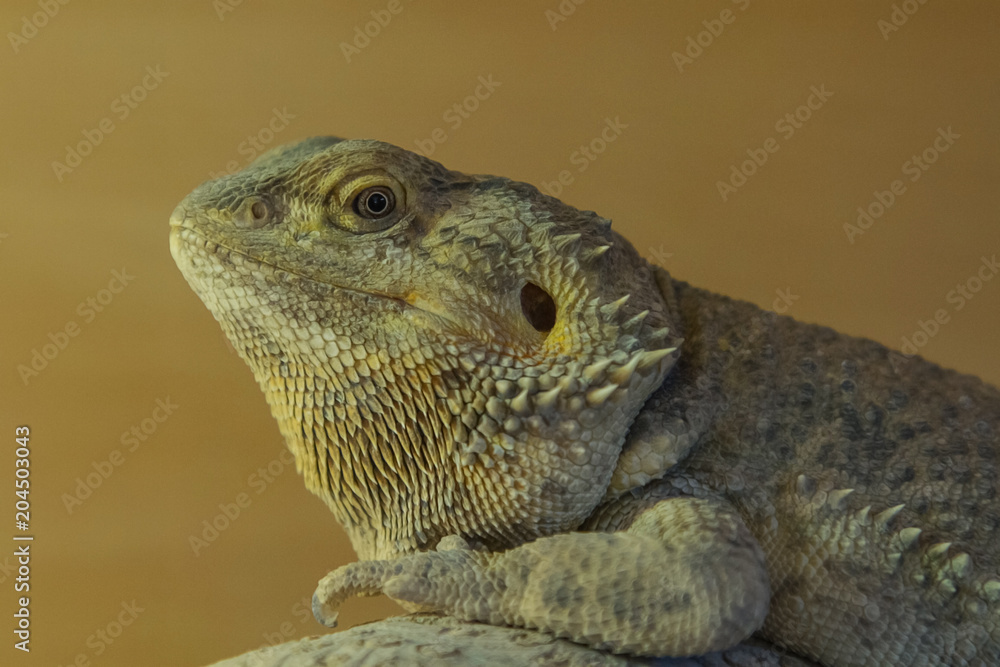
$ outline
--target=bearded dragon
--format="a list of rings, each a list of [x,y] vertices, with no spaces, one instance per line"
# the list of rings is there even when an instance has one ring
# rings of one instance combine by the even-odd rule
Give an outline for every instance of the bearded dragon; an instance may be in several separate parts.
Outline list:
[[[254,373],[308,488],[328,504],[361,559],[321,579],[314,598],[315,616],[332,627],[338,605],[350,596],[384,593],[412,610],[435,610],[462,620],[533,628],[601,650],[644,656],[690,656],[726,649],[755,633],[775,646],[824,665],[1000,665],[1000,499],[996,496],[1000,392],[980,380],[824,327],[806,324],[688,285],[649,263],[595,212],[577,210],[523,182],[452,171],[425,157],[379,141],[325,137],[273,149],[240,172],[204,183],[183,200],[171,216],[170,247],[182,273]]]

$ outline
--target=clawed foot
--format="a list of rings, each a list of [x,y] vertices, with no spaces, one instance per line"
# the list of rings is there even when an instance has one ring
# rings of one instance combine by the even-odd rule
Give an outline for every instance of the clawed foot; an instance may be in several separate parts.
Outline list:
[[[313,596],[313,614],[320,623],[328,627],[336,627],[339,607],[346,599],[355,596],[373,596],[381,593],[412,608],[424,611],[442,611],[463,620],[489,620],[490,614],[484,593],[495,593],[495,588],[484,568],[489,555],[475,552],[459,536],[450,536],[441,540],[436,551],[411,554],[392,560],[355,562],[339,568],[321,579]]]

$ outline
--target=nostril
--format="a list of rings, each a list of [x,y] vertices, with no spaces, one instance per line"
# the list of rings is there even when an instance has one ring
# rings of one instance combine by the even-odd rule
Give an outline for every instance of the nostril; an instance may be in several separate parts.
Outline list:
[[[268,209],[266,205],[261,201],[254,201],[250,208],[252,217],[256,220],[261,220],[267,217]]]
[[[233,216],[233,220],[237,227],[243,228],[256,229],[261,227],[271,222],[274,216],[274,210],[272,205],[265,198],[257,196],[252,196],[246,198],[240,205],[235,212]]]

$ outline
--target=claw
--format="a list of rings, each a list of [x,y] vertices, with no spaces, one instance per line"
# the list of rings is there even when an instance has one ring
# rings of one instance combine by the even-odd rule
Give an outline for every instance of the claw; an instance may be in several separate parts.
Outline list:
[[[320,580],[312,598],[312,612],[317,621],[327,627],[333,628],[337,626],[338,612],[340,605],[350,597],[379,595],[382,591],[382,585],[388,577],[386,561],[368,561],[349,564],[331,572]]]
[[[335,608],[330,605],[324,604],[317,591],[312,598],[312,611],[315,618],[318,622],[326,627],[331,628],[337,627],[337,620],[339,613]]]

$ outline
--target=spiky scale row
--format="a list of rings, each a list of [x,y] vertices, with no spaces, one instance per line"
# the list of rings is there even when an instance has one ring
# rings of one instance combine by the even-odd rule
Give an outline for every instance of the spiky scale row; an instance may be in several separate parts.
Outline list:
[[[605,357],[584,365],[569,356],[562,355],[548,367],[509,368],[505,378],[498,378],[493,385],[479,387],[493,394],[484,404],[488,415],[498,426],[480,424],[478,430],[489,440],[495,439],[496,431],[503,431],[506,446],[496,449],[500,453],[511,448],[511,441],[524,436],[524,430],[537,436],[547,425],[558,426],[559,434],[572,441],[587,434],[599,424],[608,405],[624,404],[632,392],[646,392],[656,376],[665,373],[675,348],[643,349],[639,336],[654,340],[666,338],[670,328],[664,327],[645,332],[640,331],[651,311],[644,310],[620,322],[621,310],[631,297],[626,295],[603,305],[598,298],[586,300],[585,311],[598,315],[595,323],[617,333],[617,349]],[[456,350],[447,350],[467,373],[478,375],[484,364],[504,366],[504,358],[490,359],[481,354],[462,355]],[[578,234],[560,235],[558,242],[563,250],[568,250],[581,239]],[[476,442],[475,451],[480,461],[490,456],[492,450],[477,451],[483,448]],[[468,443],[456,442],[456,450],[469,453]],[[475,457],[465,457],[465,466],[475,463]],[[604,254],[610,246],[602,246],[597,254]],[[475,425],[469,420],[468,426],[471,430]],[[511,422],[504,421],[509,412]],[[449,404],[452,411],[458,406]]]
[[[838,532],[851,540],[864,540],[864,530],[873,528],[880,534],[889,536],[884,557],[884,570],[886,574],[897,573],[904,554],[918,546],[922,530],[915,527],[906,527],[892,533],[891,525],[904,509],[906,504],[899,504],[888,508],[872,516],[870,505],[845,514],[854,489],[837,489],[827,492],[818,492],[814,481],[804,475],[799,475],[794,483],[796,492],[817,507],[823,507],[835,513],[844,513],[842,519],[836,519],[836,514],[831,516],[833,523],[825,522],[818,527],[816,534],[823,542],[830,542]],[[920,569],[913,575],[916,583],[924,583],[929,572],[942,594],[952,595],[956,592],[958,583],[967,578],[971,572],[972,563],[968,554],[961,553],[946,558],[952,543],[942,542],[927,546],[922,552]],[[839,549],[850,548],[847,544],[841,543]],[[1000,585],[997,591],[1000,598]]]
[[[962,583],[970,578],[973,567],[971,556],[965,552],[949,555],[952,542],[938,542],[925,547],[921,552],[920,567],[912,576],[915,583],[923,585],[930,579],[939,594],[949,597],[957,594]],[[840,525],[841,534],[852,542],[840,542],[839,550],[851,549],[853,540],[863,540],[864,530],[871,526],[884,535],[890,533],[890,525],[905,508],[905,504],[899,504],[881,511],[872,518],[870,505],[863,507],[844,517]],[[905,527],[890,536],[885,557],[885,574],[897,573],[904,554],[918,546],[922,530],[915,527]],[[796,490],[800,495],[811,498],[830,510],[844,512],[854,489],[837,489],[824,493],[816,493],[814,483],[804,475],[799,475],[796,481]],[[1000,582],[992,581],[981,586],[982,595],[992,602],[1000,602]],[[825,542],[833,540],[836,533],[829,524],[823,524],[816,533]],[[984,611],[973,603],[975,613]]]
[[[632,393],[645,395],[658,377],[665,373],[676,346],[650,350],[641,339],[658,340],[668,337],[669,327],[661,327],[643,331],[643,326],[650,314],[648,308],[622,320],[623,307],[631,300],[629,294],[602,304],[599,298],[589,298],[585,290],[576,296],[584,303],[584,312],[592,314],[591,326],[605,328],[608,340],[615,341],[615,349],[587,364],[579,363],[573,353],[561,354],[546,366],[529,366],[511,365],[509,357],[490,358],[477,350],[470,354],[460,354],[457,349],[446,349],[462,370],[478,377],[485,367],[505,368],[506,372],[473,392],[491,421],[475,425],[473,415],[463,414],[463,420],[471,431],[475,427],[488,442],[503,434],[506,446],[496,449],[500,454],[511,449],[511,442],[527,435],[539,435],[548,427],[557,428],[562,437],[572,441],[585,436],[604,419],[604,414],[614,414],[613,405],[623,405]],[[582,236],[576,232],[548,237],[548,241],[565,255],[577,252]],[[476,442],[474,449],[480,460],[490,456],[491,449]],[[532,234],[548,235],[551,230],[543,224],[531,230]],[[458,451],[467,453],[471,450],[468,443],[457,441],[454,446]],[[452,413],[458,406],[447,394],[442,394]],[[612,245],[607,244],[597,247],[594,256],[603,255]],[[479,392],[486,392],[489,399],[482,401]],[[476,462],[466,457],[466,465]]]

